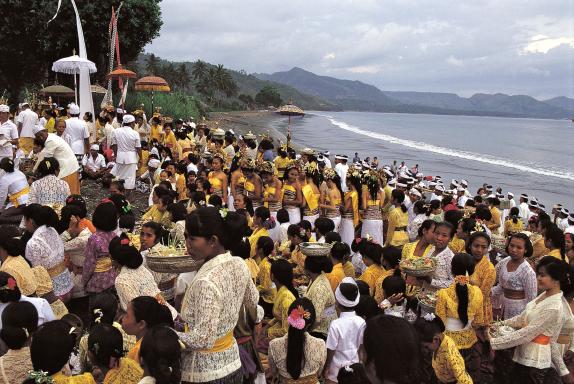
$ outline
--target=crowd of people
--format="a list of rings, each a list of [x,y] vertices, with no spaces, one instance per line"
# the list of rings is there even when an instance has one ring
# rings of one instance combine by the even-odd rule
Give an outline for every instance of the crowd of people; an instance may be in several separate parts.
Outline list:
[[[549,214],[540,200],[522,193],[516,203],[513,193],[484,184],[471,194],[468,182],[423,175],[417,164],[410,169],[403,163],[380,166],[379,159],[350,158],[308,148],[298,151],[267,136],[223,130],[205,120],[192,124],[155,113],[149,120],[141,109],[130,113],[106,106],[94,119],[89,113],[80,118],[78,105],[40,111],[42,119],[23,102],[13,116],[8,106],[0,104],[0,382],[5,383],[303,383],[574,383],[574,214],[557,203]],[[80,191],[86,182],[105,191],[105,196],[90,213]],[[175,272],[153,266],[181,254],[193,261],[188,272]],[[424,275],[404,266],[432,259],[433,269]],[[138,212],[129,202],[142,197],[149,203],[145,212]],[[322,255],[306,252],[314,242],[328,251]]]

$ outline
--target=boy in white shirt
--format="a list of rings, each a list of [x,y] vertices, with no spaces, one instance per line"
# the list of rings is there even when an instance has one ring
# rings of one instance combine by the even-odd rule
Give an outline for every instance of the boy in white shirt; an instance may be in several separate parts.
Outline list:
[[[339,314],[339,318],[331,322],[329,329],[326,343],[327,351],[327,358],[325,366],[324,375],[326,379],[326,383],[337,383],[337,376],[340,368],[347,365],[360,362],[358,351],[363,339],[363,335],[366,325],[365,320],[356,314],[354,308],[359,304],[360,296],[358,287],[354,279],[350,277],[345,277],[336,289],[335,296],[337,302],[336,307]]]

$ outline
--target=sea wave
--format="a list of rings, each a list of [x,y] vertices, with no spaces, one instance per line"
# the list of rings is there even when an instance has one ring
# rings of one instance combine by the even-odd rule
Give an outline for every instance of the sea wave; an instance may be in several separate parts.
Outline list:
[[[489,155],[459,150],[433,145],[428,143],[399,138],[381,133],[365,130],[353,125],[337,120],[331,116],[316,114],[328,119],[333,125],[347,131],[395,144],[415,149],[463,159],[476,161],[498,166],[506,167],[526,172],[547,176],[574,181],[574,174],[567,172],[562,172],[530,165],[517,163],[510,160]]]

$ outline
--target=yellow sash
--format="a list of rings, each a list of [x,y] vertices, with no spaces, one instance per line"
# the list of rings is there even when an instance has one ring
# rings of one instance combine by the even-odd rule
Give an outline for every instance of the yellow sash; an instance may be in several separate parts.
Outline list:
[[[48,273],[49,274],[51,278],[58,276],[64,272],[67,268],[64,262],[62,262],[50,268],[46,268]]]
[[[317,196],[313,193],[313,189],[310,185],[306,185],[302,187],[302,192],[306,200],[309,210],[313,211],[317,209],[318,207],[318,200]]]
[[[18,192],[13,194],[9,195],[9,200],[16,208],[20,205],[18,201],[19,198],[30,193],[30,191],[29,187],[25,187],[25,188]]]
[[[356,227],[359,223],[359,219],[358,198],[358,194],[356,191],[346,192],[346,196],[350,196],[351,200],[351,204],[353,211],[353,223]]]
[[[234,337],[233,336],[233,330],[216,340],[214,344],[211,348],[198,351],[205,353],[210,353],[221,352],[226,350],[232,347],[235,341]]]
[[[109,271],[112,267],[112,261],[110,257],[106,256],[107,257],[103,257],[96,260],[96,264],[94,272],[99,272],[97,273],[105,272]]]

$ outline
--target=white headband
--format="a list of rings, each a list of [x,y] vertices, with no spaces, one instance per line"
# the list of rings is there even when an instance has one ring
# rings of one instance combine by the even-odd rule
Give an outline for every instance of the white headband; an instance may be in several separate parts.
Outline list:
[[[357,285],[354,279],[350,277],[345,277],[337,287],[335,293],[335,297],[338,303],[343,306],[348,308],[352,308],[358,305],[360,300],[360,295],[361,294],[357,293],[357,297],[353,301],[349,300],[341,293],[340,288],[341,284],[345,283],[352,284],[356,286],[358,286]]]

